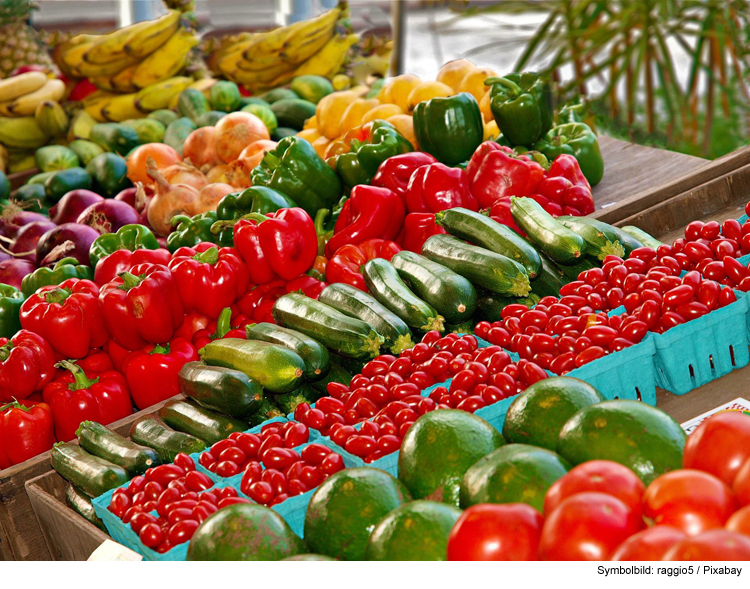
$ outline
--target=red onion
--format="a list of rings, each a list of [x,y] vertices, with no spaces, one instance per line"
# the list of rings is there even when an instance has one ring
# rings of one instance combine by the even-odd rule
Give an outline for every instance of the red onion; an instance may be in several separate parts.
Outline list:
[[[114,197],[114,200],[122,201],[127,203],[135,208],[136,204],[136,193],[137,189],[134,187],[130,187],[123,190]]]
[[[75,257],[81,264],[90,265],[89,250],[92,243],[99,236],[99,232],[89,226],[76,223],[65,223],[50,230],[41,237],[37,245],[36,258],[39,266],[47,266],[52,265],[64,257]]]
[[[23,277],[32,272],[36,269],[35,264],[29,261],[20,259],[11,259],[0,262],[0,283],[5,283],[20,289]]]
[[[0,215],[0,227],[9,238],[15,238],[20,228],[30,223],[49,220],[45,215],[40,213],[24,210],[16,205],[8,204],[3,207],[2,215]]]
[[[95,203],[84,210],[79,216],[76,221],[77,223],[89,226],[101,233],[111,233],[115,232],[125,225],[130,224],[139,224],[141,217],[137,211],[130,205],[125,202],[112,199],[107,199]]]
[[[32,262],[36,262],[36,255],[35,250],[40,239],[46,232],[56,227],[50,220],[46,219],[42,221],[36,221],[23,226],[16,234],[14,242],[9,249],[15,254],[26,254],[15,257],[26,260]]]
[[[60,201],[49,210],[50,220],[59,225],[65,223],[75,222],[81,213],[91,205],[104,200],[102,196],[92,191],[84,189],[78,189],[67,192]]]

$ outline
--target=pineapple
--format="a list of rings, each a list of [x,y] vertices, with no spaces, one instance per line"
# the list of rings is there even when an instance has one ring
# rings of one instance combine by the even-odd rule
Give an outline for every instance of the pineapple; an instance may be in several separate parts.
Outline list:
[[[30,12],[34,7],[30,0],[0,0],[0,38],[2,42],[0,46],[0,79],[9,77],[14,70],[21,66],[28,65],[41,65],[54,70],[52,62],[36,31],[28,23]]]

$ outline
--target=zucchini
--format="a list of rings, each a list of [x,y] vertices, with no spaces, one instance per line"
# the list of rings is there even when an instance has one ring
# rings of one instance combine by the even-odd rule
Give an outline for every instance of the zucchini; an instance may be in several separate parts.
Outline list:
[[[648,247],[653,249],[657,249],[660,246],[665,244],[645,231],[635,226],[614,227],[612,228],[619,232],[620,236],[624,233],[632,238],[636,241],[641,243],[641,247]],[[626,245],[626,253],[630,253],[627,249],[629,248]],[[636,249],[634,246],[629,250]]]
[[[408,326],[427,331],[436,330],[440,332],[444,331],[444,318],[430,305],[415,295],[405,284],[392,264],[383,258],[376,258],[367,262],[362,269],[362,274],[366,285],[373,297],[403,320]]]
[[[78,487],[87,495],[93,498],[97,497],[108,491],[124,484],[130,480],[128,473],[121,467],[101,458],[91,455],[78,445],[68,442],[59,442],[54,445],[51,452],[51,463],[53,468],[64,478]]]
[[[323,396],[327,396],[327,393],[321,394],[309,384],[306,383],[296,390],[289,393],[274,396],[273,401],[285,415],[293,414],[298,405],[303,403],[307,403],[311,405]]]
[[[373,327],[377,333],[383,337],[385,346],[393,353],[400,354],[403,350],[412,348],[414,345],[409,328],[403,320],[385,307],[370,295],[348,284],[342,283],[336,283],[328,286],[319,294],[318,301],[333,308],[350,317],[360,320]]]
[[[106,531],[105,525],[102,521],[96,514],[90,498],[73,484],[69,483],[66,489],[66,502],[68,506],[85,519],[102,530]]]
[[[557,264],[545,257],[543,257],[543,261],[547,268],[551,270],[561,279],[563,283],[568,283],[577,280],[580,273],[595,267],[601,267],[601,265],[596,263],[593,258],[586,256],[574,265],[566,266],[568,265]]]
[[[245,419],[257,412],[264,399],[262,387],[243,372],[229,368],[218,366],[209,366],[202,362],[195,361],[184,364],[178,375],[179,390],[185,395],[203,407],[220,412],[239,419]]]
[[[385,339],[368,323],[346,315],[327,305],[301,294],[291,293],[278,298],[272,309],[273,320],[278,324],[301,332],[319,341],[330,349],[352,358],[376,357]]]
[[[520,298],[505,297],[492,292],[484,290],[479,294],[476,315],[477,321],[486,321],[493,322],[502,320],[501,313],[504,307],[511,304],[523,304],[530,308],[534,306],[539,301],[540,297],[533,292],[528,297]]]
[[[227,367],[243,372],[252,379],[256,381],[266,390],[273,393],[283,393],[292,391],[300,386],[305,369],[305,364],[302,358],[295,352],[285,347],[262,341],[232,339],[219,339],[205,345],[199,352],[200,358],[210,365]]]
[[[519,228],[527,234],[529,241],[545,254],[555,261],[564,264],[573,264],[584,254],[586,243],[582,237],[558,222],[535,201],[530,198],[523,198],[511,197],[511,213]]]
[[[331,368],[326,377],[311,384],[312,387],[320,393],[327,395],[327,385],[332,382],[340,383],[349,386],[353,375],[350,373],[339,364],[332,361],[331,364]]]
[[[348,357],[332,352],[332,361],[340,365],[343,370],[352,375],[359,374],[370,359],[370,357],[357,359]]]
[[[469,244],[454,236],[439,234],[431,237],[423,244],[422,254],[426,257],[447,267],[466,278],[476,286],[482,287],[497,293],[522,297],[527,296],[530,291],[529,278],[523,266],[517,262],[505,256],[480,247]]]
[[[209,444],[213,444],[227,437],[234,432],[244,432],[248,425],[244,422],[201,407],[189,401],[175,400],[167,403],[160,408],[158,413],[167,425],[175,429],[197,437]]]
[[[446,267],[414,252],[403,250],[395,255],[391,261],[400,276],[416,295],[433,307],[450,323],[460,323],[470,318],[476,309],[477,292],[470,281]]]
[[[278,417],[284,417],[286,416],[274,401],[274,396],[268,394],[264,399],[258,411],[248,419],[249,427],[255,427],[271,419]]]
[[[559,297],[561,288],[570,281],[565,279],[559,268],[545,257],[542,257],[542,267],[540,272],[536,279],[531,284],[532,293],[539,297],[552,296]]]
[[[91,454],[124,468],[131,477],[142,474],[151,467],[161,464],[158,454],[153,449],[139,445],[96,422],[83,421],[76,432],[81,447]]]
[[[179,453],[191,454],[205,450],[207,445],[205,441],[187,433],[175,431],[169,427],[160,419],[153,415],[148,415],[135,422],[130,431],[130,438],[138,444],[152,448],[156,451],[163,463],[171,463]]]
[[[319,380],[325,376],[330,369],[330,357],[327,349],[316,340],[302,333],[266,322],[257,324],[248,325],[246,329],[247,339],[267,342],[285,347],[297,353],[302,359],[305,365],[303,377],[305,381],[310,382]]]
[[[468,320],[460,323],[452,323],[450,324],[446,323],[445,326],[446,333],[467,334],[474,334],[474,327],[476,322],[472,320]]]
[[[620,257],[625,256],[625,251],[617,233],[612,226],[594,219],[583,217],[559,216],[556,220],[582,237],[586,243],[586,253],[597,258],[602,261],[607,255],[614,255]]]
[[[646,245],[640,237],[624,230],[618,227],[612,227],[619,235],[625,250],[625,256],[629,256],[631,252],[639,247],[643,247]],[[649,236],[652,241],[659,243],[654,248],[661,244],[661,242],[656,241],[653,237]],[[643,233],[648,236],[649,235],[644,232]]]
[[[509,227],[498,222],[480,213],[459,207],[436,213],[436,222],[445,228],[448,233],[475,245],[505,256],[521,264],[525,269],[530,279],[534,279],[541,269],[541,261],[539,253],[527,242]]]

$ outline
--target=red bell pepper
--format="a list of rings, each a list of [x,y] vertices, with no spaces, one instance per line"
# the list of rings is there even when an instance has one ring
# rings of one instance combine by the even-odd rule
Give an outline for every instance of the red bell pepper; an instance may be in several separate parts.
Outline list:
[[[329,261],[326,268],[326,277],[329,283],[346,283],[368,293],[360,268],[370,260],[376,258],[383,258],[389,261],[401,250],[397,242],[380,239],[371,239],[357,245],[347,244],[338,249]]]
[[[44,387],[43,398],[50,405],[54,419],[56,438],[61,441],[71,441],[76,435],[76,431],[82,421],[91,420],[105,425],[133,414],[132,403],[125,377],[117,371],[110,371],[99,373],[90,373],[94,378],[90,378],[77,364],[66,360],[59,363],[58,366],[68,371]]]
[[[350,198],[345,202],[334,228],[334,234],[326,245],[326,253],[329,258],[342,246],[348,244],[356,245],[370,239],[377,238],[388,240],[394,240],[402,229],[405,213],[405,209],[402,199],[389,189],[365,185],[357,185],[352,189]]]
[[[246,339],[245,326],[252,322],[249,317],[239,312],[239,308],[235,307],[228,307],[222,310],[217,320],[211,322],[204,328],[199,330],[192,336],[191,341],[196,350],[200,350],[207,344],[217,339],[230,338]]]
[[[406,205],[406,192],[410,179],[415,171],[419,168],[423,166],[436,163],[437,159],[433,156],[425,152],[411,152],[390,157],[380,164],[377,172],[371,181],[371,185],[390,189],[399,196],[400,196]]]
[[[120,372],[122,371],[122,365],[125,358],[132,352],[124,348],[118,344],[112,339],[110,339],[105,347],[108,354],[112,362],[114,369]]]
[[[102,349],[93,349],[87,356],[76,361],[76,363],[80,368],[86,372],[103,372],[116,369],[115,368],[110,354]]]
[[[171,340],[175,330],[179,328],[184,318],[182,303],[178,293],[176,284],[169,269],[163,266],[143,263],[132,268],[130,272],[123,272],[119,276],[102,287],[99,296],[105,325],[114,340],[121,346],[131,351],[140,349],[151,343],[157,343]]]
[[[135,251],[125,250],[118,250],[107,256],[99,260],[96,266],[94,276],[94,281],[101,287],[116,277],[119,273],[130,270],[133,266],[146,263],[155,264],[168,265],[171,258],[169,250],[163,248],[154,250],[144,249],[139,249]]]
[[[236,249],[229,247],[217,248],[216,244],[203,242],[193,247],[182,247],[175,251],[169,263],[169,267],[176,282],[185,312],[197,311],[212,319],[216,319],[224,308],[230,306],[246,292],[249,280],[248,270]]]
[[[200,360],[195,348],[186,338],[175,338],[164,345],[152,345],[141,350],[135,351],[128,355],[123,364],[123,371],[132,395],[136,407],[143,409],[179,394],[178,374],[185,363]]]
[[[300,293],[310,298],[317,299],[322,291],[329,284],[308,275],[303,275],[286,283],[285,288],[286,293]]]
[[[511,213],[511,204],[510,197],[505,197],[494,202],[489,211],[489,216],[494,220],[509,227],[521,236],[525,238],[526,236],[525,232],[518,227]]]
[[[470,190],[467,176],[465,171],[459,168],[452,168],[440,163],[435,163],[418,168],[413,174],[409,182],[406,194],[406,205],[409,213],[433,213],[457,207],[462,207],[474,211],[478,211],[478,204]]]
[[[55,441],[53,420],[50,408],[46,403],[33,404],[29,403],[22,404],[16,401],[0,407],[0,470],[16,465],[51,449]]]
[[[183,322],[179,328],[175,331],[174,336],[188,339],[192,339],[195,333],[206,328],[213,321],[201,313],[193,312],[185,315]]]
[[[479,146],[472,156],[466,168],[466,173],[469,179],[471,191],[482,209],[491,207],[494,202],[502,197],[519,196],[528,196],[537,192],[537,187],[544,177],[544,168],[538,163],[526,155],[517,155],[511,148],[500,145],[492,141],[486,141]]]
[[[594,212],[595,206],[590,185],[588,181],[581,171],[579,163],[573,155],[562,154],[558,156],[552,163],[544,178],[537,187],[537,193],[549,202],[557,205],[559,212],[550,210],[540,200],[536,199],[551,214],[581,216],[588,215]]]
[[[91,349],[103,346],[110,339],[103,321],[98,300],[99,288],[93,281],[71,278],[57,285],[49,285],[40,288],[23,303],[20,313],[21,324],[23,328],[37,333],[46,339],[57,353],[64,357],[73,358],[81,358],[87,355]]]
[[[410,213],[405,217],[403,229],[397,240],[402,249],[417,253],[421,253],[422,247],[425,241],[434,234],[447,234],[446,230],[435,222],[435,213]]]
[[[25,330],[20,330],[11,338],[0,338],[0,402],[25,399],[35,392],[43,389],[52,379],[55,375],[55,358],[53,349],[47,341],[38,334]]]
[[[296,207],[265,214],[253,213],[246,215],[235,224],[233,234],[235,246],[247,265],[252,284],[264,284],[280,278],[286,280],[290,280],[304,273],[313,266],[318,250],[318,239],[314,223],[308,213],[300,208]]]

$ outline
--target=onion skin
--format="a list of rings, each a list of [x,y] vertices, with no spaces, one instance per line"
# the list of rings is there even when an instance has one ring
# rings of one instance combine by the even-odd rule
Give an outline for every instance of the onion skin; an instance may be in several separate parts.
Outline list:
[[[0,228],[8,238],[15,238],[21,228],[31,223],[41,221],[45,222],[49,221],[48,217],[44,214],[20,209],[16,209],[15,213],[10,207],[13,205],[6,205],[3,210],[3,214],[0,218]]]
[[[66,193],[57,204],[52,207],[49,211],[51,221],[58,225],[65,223],[75,222],[81,213],[90,206],[105,199],[103,197],[92,191],[84,189],[77,189]]]
[[[199,191],[194,187],[183,184],[170,184],[156,167],[154,161],[149,159],[149,174],[155,182],[155,195],[149,202],[147,210],[148,223],[157,235],[166,236],[172,231],[171,220],[175,215],[183,214],[194,215],[193,210]]]
[[[94,203],[82,212],[77,219],[76,223],[90,226],[100,233],[114,233],[123,226],[129,224],[140,224],[141,215],[132,206],[124,202],[111,199],[107,199],[100,202]]]
[[[74,223],[66,223],[50,230],[40,237],[36,250],[36,259],[39,266],[50,266],[65,257],[75,257],[81,265],[90,265],[89,250],[94,240],[101,234],[90,226]]]
[[[36,265],[31,261],[20,259],[10,259],[0,262],[0,283],[8,284],[20,290],[22,281],[26,275],[31,273],[36,269]]]
[[[220,200],[229,193],[236,192],[234,187],[225,183],[213,183],[205,186],[198,194],[194,209],[193,207],[194,214],[201,214],[210,211],[215,211]]]
[[[47,219],[41,221],[36,221],[23,226],[16,235],[14,243],[9,247],[10,251],[16,254],[25,254],[21,256],[15,256],[19,259],[26,260],[33,263],[37,262],[35,250],[42,236],[57,226]]]

